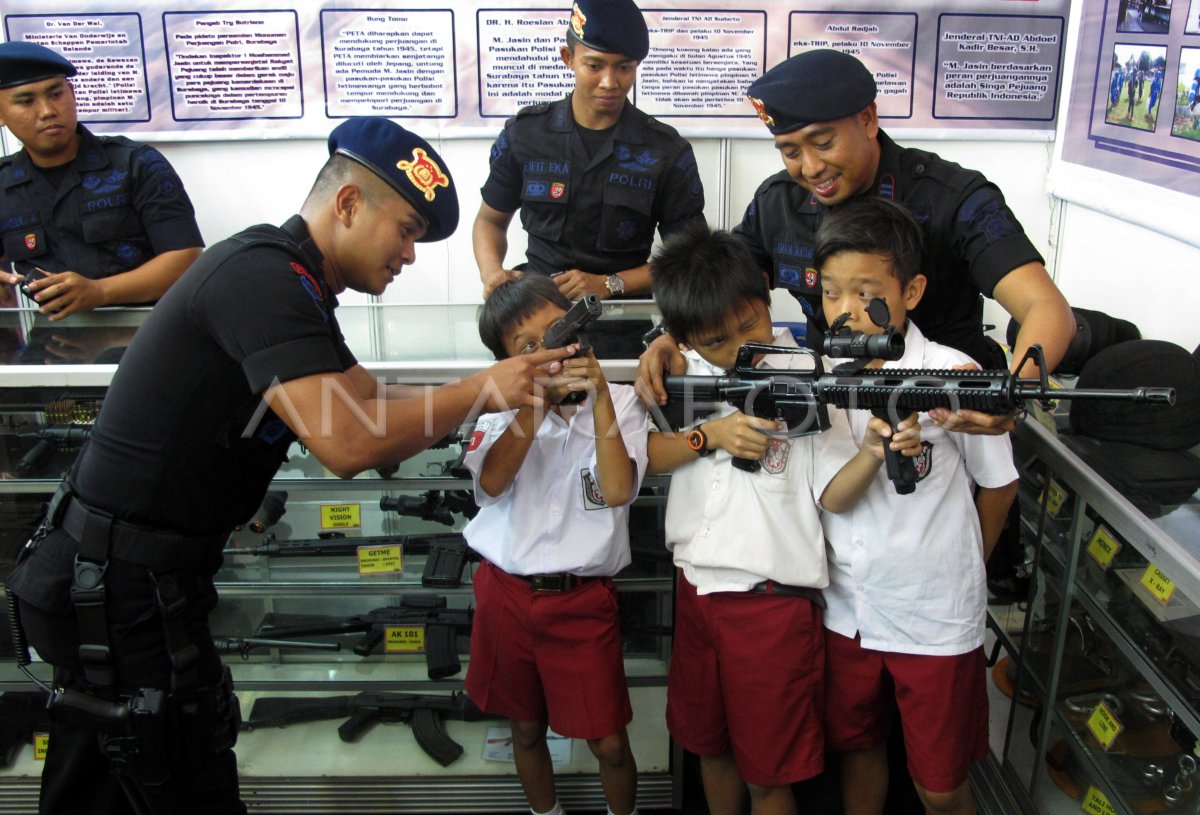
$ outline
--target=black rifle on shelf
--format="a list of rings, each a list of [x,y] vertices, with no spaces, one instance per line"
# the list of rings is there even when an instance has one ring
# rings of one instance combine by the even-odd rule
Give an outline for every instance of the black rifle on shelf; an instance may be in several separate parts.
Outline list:
[[[734,368],[725,376],[666,376],[663,381],[670,400],[661,414],[666,424],[675,430],[714,410],[720,403],[727,403],[752,416],[776,420],[787,425],[779,434],[793,437],[818,433],[829,427],[827,407],[880,411],[894,425],[909,414],[943,407],[951,410],[968,409],[996,415],[1011,413],[1029,400],[1070,399],[1109,400],[1173,406],[1176,392],[1168,387],[1139,387],[1131,389],[1054,389],[1049,385],[1041,346],[1030,346],[1017,370],[1032,360],[1041,371],[1039,379],[1022,379],[1006,370],[954,370],[883,368],[825,372],[819,356],[812,350],[755,343],[740,348]],[[807,357],[808,365],[804,370],[755,369],[756,358],[783,354]]]
[[[459,489],[447,490],[436,489],[427,491],[420,496],[382,496],[379,503],[380,510],[395,512],[401,515],[440,523],[452,527],[456,522],[455,514],[459,514],[469,519],[475,517],[479,509],[470,490]]]
[[[285,639],[273,639],[257,637],[242,637],[214,636],[213,641],[218,653],[223,654],[236,654],[247,660],[252,651],[264,648],[277,648],[285,650],[331,651],[339,651],[341,647],[340,643],[332,642],[310,642]]]
[[[339,739],[350,744],[377,723],[408,723],[423,751],[445,768],[462,756],[464,748],[448,736],[444,726],[445,720],[481,721],[501,718],[481,712],[461,691],[446,695],[409,694],[397,692],[364,692],[353,695],[310,698],[300,697],[262,697],[255,700],[249,716],[243,720],[242,727],[246,730],[333,719],[346,719],[338,728]]]
[[[347,537],[340,533],[328,533],[313,539],[279,540],[268,533],[260,545],[249,547],[228,547],[222,552],[227,555],[246,554],[267,557],[324,557],[353,555],[360,547],[385,548],[400,546],[405,557],[425,555],[422,577],[422,586],[438,588],[458,588],[461,584],[461,577],[465,563],[479,558],[467,546],[461,534],[448,532],[409,535],[358,537]]]
[[[19,477],[26,477],[34,474],[44,461],[61,448],[71,448],[81,446],[90,436],[92,425],[47,425],[36,430],[17,433],[19,438],[33,441],[32,446],[14,466],[14,473]]]
[[[34,734],[47,731],[50,723],[50,718],[47,709],[47,694],[40,691],[9,691],[0,695],[0,769],[11,766],[22,746],[31,743]]]
[[[461,634],[469,634],[473,610],[448,608],[446,597],[438,595],[400,595],[397,605],[378,608],[363,614],[342,617],[318,615],[267,614],[253,636],[278,640],[357,633],[362,635],[352,649],[356,655],[366,657],[375,652],[384,641],[389,629],[423,626],[427,672],[430,679],[443,679],[457,674],[462,669],[456,639]]]

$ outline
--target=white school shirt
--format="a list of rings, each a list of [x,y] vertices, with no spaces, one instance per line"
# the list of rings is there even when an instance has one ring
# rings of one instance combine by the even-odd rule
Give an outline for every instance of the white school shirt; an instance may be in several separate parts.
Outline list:
[[[919,476],[914,493],[899,496],[882,466],[859,504],[844,514],[822,513],[829,548],[830,584],[824,593],[827,604],[824,620],[826,627],[848,638],[860,633],[863,648],[914,654],[953,655],[969,652],[982,644],[985,624],[986,580],[982,550],[982,536],[973,497],[973,485],[998,488],[1017,480],[1009,436],[983,436],[944,431],[923,412],[920,417],[923,452],[914,462]],[[927,340],[911,321],[905,336],[906,352],[900,360],[884,363],[884,367],[949,369],[972,360],[963,353]],[[850,420],[840,430],[861,441],[872,413],[865,410],[837,410]]]
[[[665,520],[666,541],[675,563],[700,594],[744,591],[767,579],[786,585],[821,588],[829,583],[825,549],[817,501],[827,484],[856,449],[846,429],[840,434],[822,433],[790,439],[773,439],[759,471],[751,474],[733,467],[731,454],[720,449],[682,465],[672,473]],[[688,375],[725,375],[725,371],[705,363],[694,351],[688,351]],[[812,367],[792,356],[766,356],[761,367],[773,367],[791,360],[790,368]],[[773,343],[781,347],[797,347],[790,333],[785,331]],[[697,423],[732,414],[736,408],[725,404],[717,413]],[[827,449],[830,444],[840,445],[838,452]]]
[[[552,411],[543,421],[521,467],[508,489],[498,496],[489,496],[479,486],[479,476],[491,446],[512,422],[517,411],[486,414],[479,418],[463,461],[473,476],[475,498],[481,509],[463,531],[470,548],[507,573],[521,575],[567,572],[582,576],[612,576],[631,562],[628,527],[629,503],[615,508],[607,506],[595,476],[596,462],[595,428],[591,398],[580,404],[567,421]],[[648,413],[631,385],[609,384],[609,389],[628,456],[636,462],[635,496],[646,471],[647,454]]]

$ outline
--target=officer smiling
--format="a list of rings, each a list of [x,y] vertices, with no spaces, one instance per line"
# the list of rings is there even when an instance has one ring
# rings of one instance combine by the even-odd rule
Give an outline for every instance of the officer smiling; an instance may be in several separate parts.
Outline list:
[[[200,254],[203,243],[191,203],[175,170],[157,150],[122,137],[97,137],[78,123],[75,93],[68,79],[77,73],[71,62],[43,46],[25,42],[0,43],[0,120],[25,148],[0,160],[0,220],[4,254],[14,273],[0,272],[0,281],[24,284],[31,297],[53,321],[104,305],[152,303],[159,298]]]
[[[526,107],[506,123],[492,149],[490,175],[481,191],[483,200],[473,228],[474,251],[486,296],[500,283],[520,274],[521,266],[505,267],[508,227],[517,209],[529,238],[525,271],[553,276],[564,294],[574,300],[590,293],[604,299],[625,294],[647,294],[650,289],[649,255],[656,227],[664,238],[703,216],[703,192],[692,148],[674,129],[641,112],[626,100],[635,82],[638,65],[649,52],[649,35],[643,16],[632,0],[579,0],[574,4],[561,59],[574,76],[574,91],[562,100]]]

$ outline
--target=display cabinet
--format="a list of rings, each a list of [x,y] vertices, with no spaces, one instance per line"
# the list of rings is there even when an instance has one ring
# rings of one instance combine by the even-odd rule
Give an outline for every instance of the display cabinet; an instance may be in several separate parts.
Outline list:
[[[221,600],[211,619],[213,633],[227,651],[244,717],[263,723],[240,734],[237,750],[243,797],[253,812],[496,812],[528,809],[512,764],[504,760],[507,723],[463,715],[460,695],[466,667],[473,563],[462,565],[459,533],[473,512],[469,481],[454,465],[461,449],[459,438],[449,438],[395,468],[337,479],[297,443],[277,475],[262,511],[231,536],[217,581]],[[146,312],[132,309],[75,316],[65,325],[50,325],[32,311],[0,311],[0,351],[7,362],[0,371],[0,575],[8,572],[93,421],[121,353]],[[629,730],[639,769],[639,805],[646,808],[679,806],[681,765],[663,726],[674,573],[660,536],[666,479],[648,477],[632,511],[634,562],[617,580],[634,721]],[[390,383],[439,384],[481,369],[490,360],[477,335],[477,306],[362,306],[340,307],[338,318],[352,349],[367,368]],[[652,303],[609,304],[593,335],[611,381],[631,381],[641,333],[654,323]],[[569,809],[604,809],[594,758],[584,743],[555,743],[559,797]],[[40,764],[32,745],[23,745],[0,771],[0,813],[35,810]],[[14,695],[31,689],[0,643],[0,691]],[[295,723],[274,726],[280,707]],[[48,677],[49,666],[34,664],[33,671]],[[414,723],[413,707],[427,710]]]
[[[1014,450],[1019,469],[1022,534],[1033,559],[1029,597],[1016,603],[989,607],[989,626],[998,645],[992,679],[1003,694],[993,694],[993,758],[1006,804],[1028,813],[1144,813],[1200,811],[1197,740],[1200,722],[1200,496],[1184,477],[1169,490],[1150,491],[1124,484],[1118,490],[1091,466],[1095,443],[1066,432],[1064,419],[1038,411],[1014,433]],[[1132,473],[1139,484],[1159,478],[1161,472],[1139,471],[1135,462]]]

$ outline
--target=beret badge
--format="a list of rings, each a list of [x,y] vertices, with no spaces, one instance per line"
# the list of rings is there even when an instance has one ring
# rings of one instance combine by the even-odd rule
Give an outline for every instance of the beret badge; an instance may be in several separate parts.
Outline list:
[[[397,168],[404,172],[411,184],[423,193],[425,200],[431,202],[435,200],[437,187],[449,187],[450,183],[448,177],[434,160],[430,158],[423,148],[417,147],[413,149],[413,161],[401,160],[396,163]]]
[[[766,125],[771,126],[775,125],[775,120],[767,111],[765,105],[762,100],[752,96],[747,96],[747,98],[753,106],[758,116]]]
[[[580,8],[578,3],[574,3],[570,23],[572,31],[578,39],[584,40],[584,29],[587,19]]]

